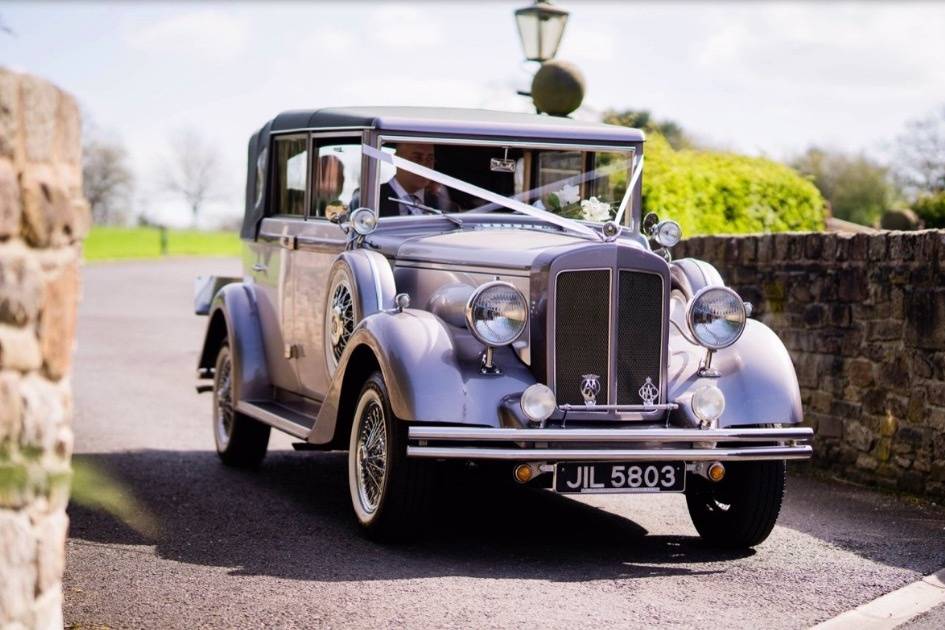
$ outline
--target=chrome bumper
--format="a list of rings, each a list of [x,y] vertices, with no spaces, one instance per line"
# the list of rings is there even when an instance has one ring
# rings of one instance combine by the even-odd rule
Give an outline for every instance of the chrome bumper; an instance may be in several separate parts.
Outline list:
[[[812,455],[812,446],[798,443],[813,439],[813,430],[807,427],[766,429],[529,429],[416,426],[408,428],[408,457],[435,459],[530,461],[662,461],[675,460],[691,462],[708,461],[807,459]],[[717,447],[718,441],[726,445]]]

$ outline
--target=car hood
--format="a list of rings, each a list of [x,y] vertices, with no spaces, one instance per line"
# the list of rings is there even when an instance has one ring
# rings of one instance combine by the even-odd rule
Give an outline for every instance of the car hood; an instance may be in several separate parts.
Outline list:
[[[586,239],[544,230],[526,229],[482,229],[480,228],[414,238],[402,243],[396,253],[397,262],[406,261],[492,267],[529,269],[537,256],[550,249],[586,245],[594,242]]]

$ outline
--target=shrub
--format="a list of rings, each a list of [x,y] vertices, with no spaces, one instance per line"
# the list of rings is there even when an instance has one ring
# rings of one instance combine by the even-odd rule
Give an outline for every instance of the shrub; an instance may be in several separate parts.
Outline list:
[[[660,135],[650,134],[646,146],[646,163],[643,188],[644,212],[655,212],[662,218],[672,218],[680,223],[686,235],[818,230],[824,228],[825,206],[823,198],[814,185],[787,166],[765,159],[726,153],[686,149],[675,152]]]
[[[916,200],[912,205],[912,209],[924,223],[926,228],[935,228],[940,229],[945,228],[945,192],[940,192],[935,194],[923,196]]]

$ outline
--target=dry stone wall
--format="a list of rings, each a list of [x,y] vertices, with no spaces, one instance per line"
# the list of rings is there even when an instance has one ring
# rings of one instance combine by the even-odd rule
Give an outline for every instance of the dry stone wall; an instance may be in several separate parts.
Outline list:
[[[855,480],[945,500],[945,277],[940,260],[945,253],[945,231],[930,230],[917,232],[886,232],[875,235],[802,233],[735,237],[702,237],[689,239],[673,250],[676,258],[688,256],[705,260],[718,267],[725,281],[755,306],[754,316],[775,330],[787,346],[797,370],[807,424],[815,428],[815,462]]]
[[[70,362],[73,347],[79,282],[80,242],[89,227],[89,211],[81,192],[80,116],[74,99],[45,80],[0,69],[0,627],[62,628],[61,589],[72,444]]]

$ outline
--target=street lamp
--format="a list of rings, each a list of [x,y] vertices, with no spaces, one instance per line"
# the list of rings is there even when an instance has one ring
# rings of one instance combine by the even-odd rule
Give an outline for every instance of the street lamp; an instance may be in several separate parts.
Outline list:
[[[539,62],[541,66],[533,77],[530,92],[518,91],[521,95],[531,97],[537,112],[558,116],[567,116],[581,106],[585,90],[584,77],[574,65],[554,58],[558,50],[569,15],[567,11],[554,6],[547,0],[536,0],[533,5],[514,11],[520,38],[527,60]]]
[[[570,13],[554,6],[548,1],[537,0],[533,5],[515,11],[515,15],[519,34],[526,57],[529,61],[545,62],[554,57],[557,51]]]

